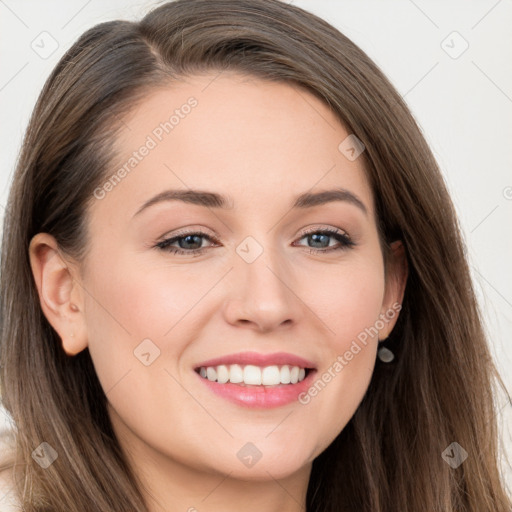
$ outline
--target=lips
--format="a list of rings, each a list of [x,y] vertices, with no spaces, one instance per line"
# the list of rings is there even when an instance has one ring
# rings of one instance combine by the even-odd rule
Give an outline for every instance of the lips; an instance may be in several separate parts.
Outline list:
[[[262,367],[278,365],[277,366],[287,365],[292,367],[295,366],[306,369],[315,369],[315,364],[309,360],[293,354],[281,352],[269,354],[262,354],[255,352],[241,352],[243,353],[232,354],[204,361],[195,366],[195,370],[198,370],[202,367],[213,367],[221,365],[229,365],[233,364],[244,365],[252,365]]]

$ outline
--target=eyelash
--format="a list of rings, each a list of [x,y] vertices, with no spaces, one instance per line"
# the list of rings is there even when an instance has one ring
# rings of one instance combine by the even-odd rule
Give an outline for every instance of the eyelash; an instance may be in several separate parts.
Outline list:
[[[210,247],[204,247],[197,249],[187,250],[175,247],[169,247],[174,243],[188,236],[198,235],[216,243],[218,243],[217,239],[201,231],[192,231],[190,232],[181,233],[176,236],[161,241],[154,246],[159,249],[174,254],[188,255],[192,257],[199,256]],[[300,240],[313,234],[327,235],[336,239],[341,244],[338,246],[330,247],[323,249],[307,248],[310,254],[331,253],[329,252],[349,249],[356,245],[347,234],[339,230],[331,229],[315,229],[302,233]]]

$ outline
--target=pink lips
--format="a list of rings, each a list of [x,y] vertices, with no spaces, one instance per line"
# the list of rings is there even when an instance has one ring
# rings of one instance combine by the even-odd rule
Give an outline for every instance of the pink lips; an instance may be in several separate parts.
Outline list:
[[[260,354],[256,352],[243,352],[241,353],[231,354],[202,362],[196,366],[196,368],[212,366],[235,364],[262,366],[260,367],[275,365],[287,365],[313,369],[315,368],[314,363],[303,358],[292,354],[281,352],[269,354]]]
[[[200,381],[216,394],[236,404],[250,408],[269,409],[285,405],[297,401],[300,394],[306,391],[311,386],[316,371],[312,362],[298,356],[286,353],[261,354],[254,352],[245,352],[243,353],[233,354],[201,362],[196,368],[196,372]],[[275,386],[240,385],[228,382],[223,384],[203,378],[197,372],[200,367],[217,366],[222,364],[227,365],[233,364],[261,366],[284,365],[297,366],[309,369],[304,380],[295,384],[282,384]]]

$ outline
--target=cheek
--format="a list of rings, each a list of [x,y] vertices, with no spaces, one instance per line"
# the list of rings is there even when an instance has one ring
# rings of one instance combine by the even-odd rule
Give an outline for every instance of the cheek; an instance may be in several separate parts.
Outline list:
[[[348,423],[362,400],[370,382],[375,363],[378,336],[376,325],[381,311],[385,285],[383,268],[378,257],[362,260],[356,265],[339,266],[326,277],[315,281],[319,283],[330,283],[329,292],[325,294],[321,288],[313,298],[316,309],[329,330],[329,335],[325,337],[323,364],[318,370],[310,387],[299,399],[308,412],[308,416],[313,417],[324,426],[316,441],[318,450],[330,443]]]
[[[129,262],[120,257],[110,271],[105,271],[107,266],[98,267],[88,284],[94,292],[90,300],[89,317],[93,330],[99,324],[116,336],[120,335],[124,339],[129,338],[133,342],[147,338],[162,339],[194,306],[211,285],[207,279],[194,279],[181,268],[165,268],[165,264],[155,267],[138,265],[135,256]]]
[[[112,251],[107,258],[102,258],[101,264],[91,265],[94,270],[84,284],[89,293],[86,294],[86,315],[89,349],[98,376],[105,392],[110,389],[128,372],[132,372],[130,378],[147,368],[140,361],[141,354],[150,352],[150,359],[160,363],[157,357],[165,351],[166,355],[171,358],[178,357],[181,350],[179,339],[165,335],[180,321],[188,305],[193,303],[193,299],[197,300],[198,292],[188,287],[183,273],[175,272],[175,278],[163,283],[161,277],[162,272],[149,272],[136,264],[136,259],[132,258],[130,262],[123,260],[122,256]],[[146,347],[142,353],[138,353],[139,347]]]
[[[384,282],[379,273],[367,268],[366,272],[356,273],[344,281],[344,288],[332,302],[337,305],[336,311],[332,311],[332,322],[334,334],[331,339],[331,358],[328,369],[331,374],[335,373],[344,374],[338,385],[343,382],[343,391],[351,390],[361,398],[369,382],[375,361],[375,356],[378,340],[378,322],[381,309],[384,290]]]
[[[311,296],[312,308],[324,322],[326,327],[332,336],[330,337],[332,348],[339,352],[346,350],[351,341],[367,329],[374,326],[379,317],[383,301],[385,286],[383,268],[378,258],[368,258],[352,264],[334,266],[321,274],[315,276],[315,291]]]
[[[156,265],[153,259],[149,264],[128,251],[124,254],[115,250],[115,244],[103,243],[105,255],[92,254],[90,267],[94,269],[84,284],[89,293],[85,296],[89,349],[97,375],[104,390],[125,388],[129,381],[138,382],[139,387],[145,382],[168,376],[163,370],[179,371],[180,363],[190,341],[196,338],[207,319],[215,313],[217,304],[212,304],[208,292],[225,270],[219,269],[218,274],[203,266],[194,273],[181,265],[172,265],[163,258]],[[151,364],[147,367],[139,358],[148,353]]]

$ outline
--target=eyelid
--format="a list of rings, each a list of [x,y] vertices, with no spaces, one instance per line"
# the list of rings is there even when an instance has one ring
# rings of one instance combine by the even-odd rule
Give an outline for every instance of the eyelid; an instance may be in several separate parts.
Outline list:
[[[335,232],[338,234],[342,234],[348,237],[350,237],[350,236],[347,231],[344,230],[336,227],[330,226],[313,225],[312,227],[309,227],[305,229],[301,232],[300,236],[303,236],[308,234],[313,233],[324,231]]]
[[[169,232],[162,236],[162,240],[164,238],[179,236],[185,234],[189,234],[198,232],[202,232],[210,236],[215,237],[215,234],[213,234],[213,231],[203,226],[199,225],[191,224],[193,225],[186,226],[173,231]]]
[[[200,226],[193,225],[181,228],[175,231],[168,232],[160,237],[156,240],[156,244],[175,238],[183,237],[194,234],[198,234],[217,242],[220,240],[210,229]]]

